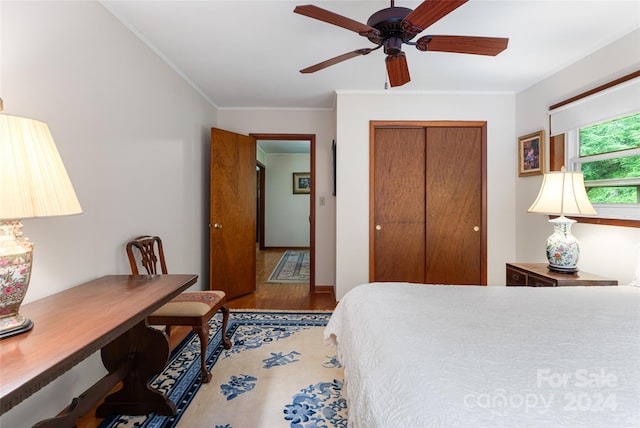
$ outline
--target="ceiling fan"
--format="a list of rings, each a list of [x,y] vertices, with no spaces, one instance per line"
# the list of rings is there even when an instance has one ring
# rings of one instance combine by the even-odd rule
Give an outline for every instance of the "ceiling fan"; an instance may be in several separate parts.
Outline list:
[[[407,8],[394,6],[394,0],[390,1],[390,7],[375,12],[368,20],[366,25],[346,17],[313,5],[303,5],[295,7],[294,12],[356,32],[361,36],[368,38],[376,46],[372,48],[364,48],[349,52],[300,70],[301,73],[312,73],[352,58],[370,53],[382,47],[386,56],[385,60],[389,82],[392,87],[404,85],[411,80],[405,54],[402,50],[402,44],[415,46],[419,51],[434,51],[495,56],[507,48],[508,38],[467,36],[425,35],[414,41],[410,41],[424,30],[468,1],[469,0],[425,0],[414,10]]]

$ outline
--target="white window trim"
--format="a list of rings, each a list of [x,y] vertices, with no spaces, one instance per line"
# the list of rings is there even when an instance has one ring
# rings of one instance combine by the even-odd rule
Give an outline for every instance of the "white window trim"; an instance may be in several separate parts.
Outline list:
[[[619,152],[596,155],[580,158],[579,153],[579,129],[575,129],[565,133],[566,145],[566,163],[568,171],[580,171],[582,162],[612,158],[617,157],[621,154],[640,154],[640,148],[631,149]],[[640,204],[592,204],[598,213],[597,217],[628,220],[640,220]],[[627,184],[635,184],[640,182],[640,177],[626,180],[598,180],[603,184],[615,184],[623,182]]]

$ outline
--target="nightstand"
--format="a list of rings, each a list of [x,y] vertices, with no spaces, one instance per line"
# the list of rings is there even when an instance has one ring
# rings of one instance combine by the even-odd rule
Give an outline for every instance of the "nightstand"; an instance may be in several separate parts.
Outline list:
[[[506,263],[506,286],[513,286],[555,287],[560,286],[614,286],[618,285],[618,281],[582,271],[572,274],[566,274],[549,271],[546,263]]]

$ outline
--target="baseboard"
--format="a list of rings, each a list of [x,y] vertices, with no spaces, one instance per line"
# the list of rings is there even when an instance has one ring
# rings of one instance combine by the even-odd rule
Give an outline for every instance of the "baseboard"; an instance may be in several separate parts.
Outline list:
[[[314,294],[328,294],[335,303],[337,304],[335,293],[335,287],[332,285],[315,285],[314,288]]]
[[[315,293],[320,294],[329,293],[333,295],[335,291],[334,286],[330,285],[315,285]]]
[[[308,250],[311,248],[309,247],[297,247],[293,246],[281,247],[276,247],[266,246],[265,245],[264,250]]]

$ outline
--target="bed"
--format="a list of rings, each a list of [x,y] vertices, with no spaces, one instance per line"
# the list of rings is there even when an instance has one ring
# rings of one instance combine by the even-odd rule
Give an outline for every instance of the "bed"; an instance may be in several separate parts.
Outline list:
[[[627,286],[609,287],[486,287],[433,285],[398,283],[372,283],[355,287],[340,300],[325,330],[325,339],[337,345],[338,357],[345,370],[345,390],[348,406],[350,428],[497,427],[640,427],[640,288]]]

